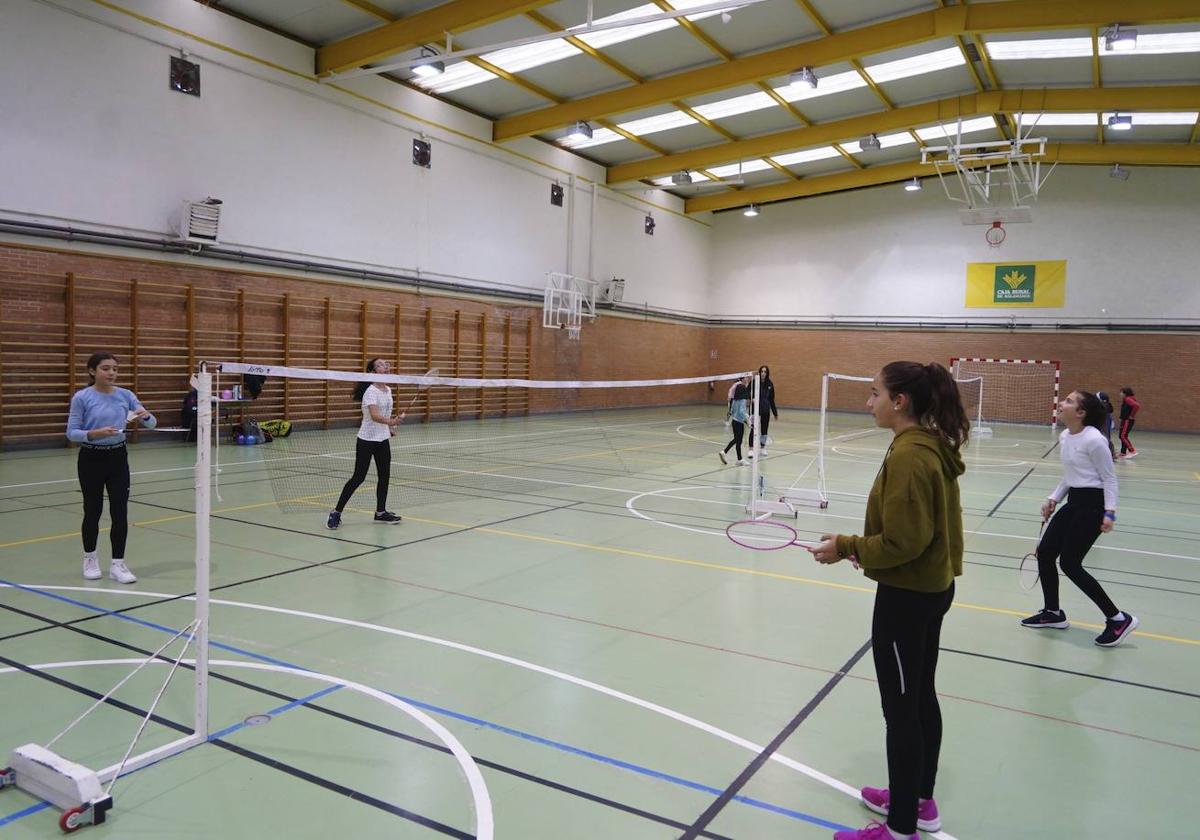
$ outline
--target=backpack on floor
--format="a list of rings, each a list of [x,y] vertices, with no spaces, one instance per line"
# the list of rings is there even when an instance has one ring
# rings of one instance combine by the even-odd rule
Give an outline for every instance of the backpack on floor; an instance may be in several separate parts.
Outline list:
[[[288,437],[292,431],[292,425],[290,421],[283,419],[277,419],[260,422],[259,427],[272,437]]]

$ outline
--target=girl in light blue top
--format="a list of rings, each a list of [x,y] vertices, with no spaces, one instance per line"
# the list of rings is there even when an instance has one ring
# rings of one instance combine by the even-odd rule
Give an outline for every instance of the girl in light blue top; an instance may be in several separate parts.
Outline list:
[[[117,387],[118,361],[112,353],[96,352],[89,359],[87,365],[91,385],[75,393],[71,400],[67,431],[67,439],[80,445],[77,472],[84,501],[84,516],[81,528],[83,547],[83,576],[89,580],[99,579],[101,574],[97,550],[99,523],[107,490],[110,506],[112,559],[108,576],[119,583],[135,583],[136,578],[126,565],[124,557],[128,529],[127,512],[130,484],[130,475],[124,431],[128,423],[136,420],[145,428],[154,428],[157,422],[131,391]]]
[[[744,465],[742,450],[742,442],[748,420],[748,411],[747,406],[750,398],[749,387],[749,376],[738,380],[729,403],[729,413],[732,429],[732,438],[723,450],[717,454],[723,464],[729,463],[726,456],[730,449],[736,447],[737,465]]]

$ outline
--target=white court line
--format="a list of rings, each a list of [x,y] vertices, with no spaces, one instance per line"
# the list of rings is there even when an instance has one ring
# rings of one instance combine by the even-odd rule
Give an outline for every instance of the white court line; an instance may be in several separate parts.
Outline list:
[[[494,820],[492,804],[486,784],[474,759],[457,738],[440,723],[421,710],[398,698],[372,687],[346,679],[309,670],[265,663],[246,662],[239,660],[210,660],[209,665],[284,673],[314,679],[344,687],[373,698],[400,710],[416,720],[435,735],[453,754],[470,786],[476,819],[476,835],[479,840],[491,840],[494,836]],[[129,658],[55,662],[27,666],[38,671],[76,667],[142,664],[144,659]],[[2,667],[0,674],[21,673],[20,668]],[[151,664],[173,664],[160,660],[151,660]],[[183,663],[195,665],[195,659],[183,659]]]
[[[517,658],[460,643],[390,627],[334,616],[246,602],[212,599],[210,604],[275,613],[372,631],[428,643],[507,664],[572,684],[642,708],[726,741],[756,754],[762,753],[766,747],[678,711],[592,681]],[[809,766],[776,752],[770,755],[769,759],[822,783],[856,800],[860,798],[860,790]],[[46,586],[35,584],[22,584],[24,588],[52,591],[69,591],[155,598],[176,598],[175,594],[130,590],[115,590],[73,586]],[[956,840],[950,834],[940,832],[929,835],[942,840]],[[194,600],[194,596],[186,596],[180,600]],[[7,584],[0,584],[0,588],[8,588]]]
[[[443,439],[421,443],[398,445],[393,449],[408,449],[435,446],[444,446],[462,443],[484,442],[529,437],[540,437],[573,433],[577,434],[588,429],[616,429],[679,422],[677,417],[663,420],[647,421],[606,426],[575,426],[554,430],[540,430],[533,432],[484,437],[447,440]],[[345,450],[340,452],[317,455],[308,454],[275,458],[266,458],[250,461],[240,461],[226,462],[223,467],[228,468],[236,466],[256,466],[260,464],[309,459],[313,457],[327,457],[354,456],[354,450]],[[78,483],[78,477],[16,484],[0,485],[0,490],[65,483]],[[194,465],[177,467],[135,471],[131,472],[132,476],[146,475],[169,472],[194,471]]]

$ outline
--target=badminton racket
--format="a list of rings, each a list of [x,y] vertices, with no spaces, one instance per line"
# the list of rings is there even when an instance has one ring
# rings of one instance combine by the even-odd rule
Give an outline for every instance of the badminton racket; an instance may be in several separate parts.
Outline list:
[[[760,551],[771,551],[793,546],[807,548],[814,544],[798,540],[798,531],[787,524],[769,519],[738,520],[726,527],[726,535],[733,542],[742,547]],[[856,570],[861,568],[856,557],[848,558]]]
[[[417,391],[406,407],[401,413],[403,417],[413,406],[420,395],[431,387],[431,383],[425,382],[421,382],[417,384]],[[428,379],[438,377],[440,373],[439,369],[434,368],[427,371],[423,376]]]
[[[1026,554],[1021,560],[1019,566],[1019,581],[1023,590],[1029,591],[1038,585],[1040,574],[1037,556],[1037,550],[1047,521],[1043,519],[1039,527],[1038,539],[1033,551]]]

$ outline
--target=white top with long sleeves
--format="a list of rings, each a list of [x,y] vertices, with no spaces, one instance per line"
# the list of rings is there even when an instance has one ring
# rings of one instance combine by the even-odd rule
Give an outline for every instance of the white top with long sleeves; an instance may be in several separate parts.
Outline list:
[[[1116,510],[1118,495],[1118,484],[1111,453],[1106,437],[1097,428],[1086,426],[1078,433],[1072,435],[1068,429],[1060,434],[1060,450],[1064,476],[1049,497],[1057,503],[1065,497],[1070,488],[1103,488],[1105,510]]]
[[[391,427],[383,423],[376,422],[371,416],[369,406],[374,405],[378,408],[380,414],[385,417],[392,417],[393,399],[391,390],[389,386],[376,383],[368,387],[362,399],[362,422],[357,437],[365,441],[387,441],[391,435]]]

